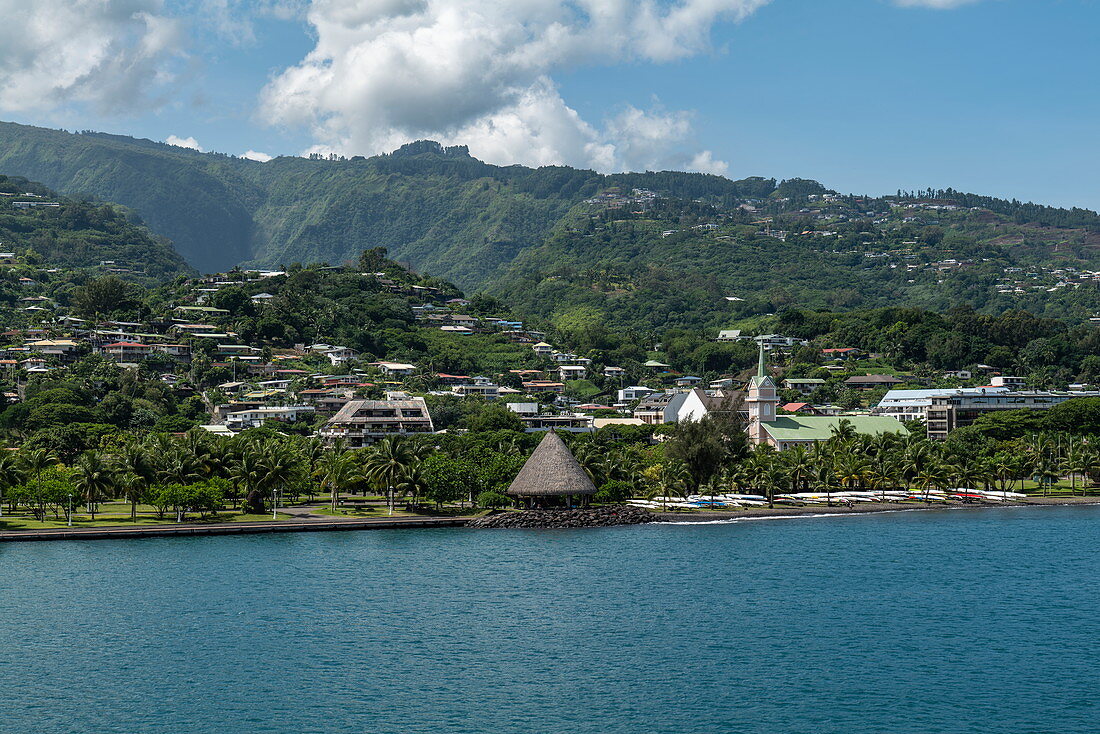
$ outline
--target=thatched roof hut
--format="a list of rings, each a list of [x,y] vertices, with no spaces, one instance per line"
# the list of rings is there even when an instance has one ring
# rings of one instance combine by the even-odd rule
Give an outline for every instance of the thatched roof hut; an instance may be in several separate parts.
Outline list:
[[[545,436],[510,486],[507,492],[510,496],[533,498],[580,496],[593,495],[598,490],[557,433],[550,431]]]

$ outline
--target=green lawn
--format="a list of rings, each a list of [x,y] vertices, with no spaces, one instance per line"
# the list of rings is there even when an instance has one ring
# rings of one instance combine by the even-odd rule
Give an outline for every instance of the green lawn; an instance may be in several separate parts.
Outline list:
[[[74,513],[72,528],[157,526],[156,525],[176,525],[175,515],[166,514],[164,520],[159,520],[155,514],[139,514],[136,520],[131,520],[127,506],[127,514],[97,513],[93,522],[87,514]],[[46,521],[37,521],[32,515],[17,514],[0,517],[0,530],[7,531],[12,530],[62,529],[69,527],[63,515],[57,521],[49,514]],[[233,511],[225,511],[213,516],[200,519],[196,514],[189,514],[183,521],[188,524],[203,523],[272,521],[272,514],[265,513],[261,515],[245,514]],[[294,518],[288,514],[278,513],[277,520],[289,520]]]

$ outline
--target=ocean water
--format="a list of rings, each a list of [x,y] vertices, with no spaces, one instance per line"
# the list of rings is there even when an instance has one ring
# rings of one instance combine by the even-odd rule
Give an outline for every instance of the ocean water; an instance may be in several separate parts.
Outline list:
[[[0,545],[0,732],[218,733],[229,732],[481,733],[764,733],[1098,732],[1100,716],[1100,507],[947,511],[694,525],[661,525],[581,531],[411,530],[147,540],[36,543]]]

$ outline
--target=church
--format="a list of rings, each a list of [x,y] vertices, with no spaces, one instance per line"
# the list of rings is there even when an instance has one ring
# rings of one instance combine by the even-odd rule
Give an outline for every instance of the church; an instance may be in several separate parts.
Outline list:
[[[857,433],[872,435],[888,433],[906,433],[907,429],[897,419],[886,416],[859,415],[853,416],[777,415],[779,400],[776,385],[765,369],[765,352],[761,345],[757,374],[751,378],[744,401],[748,412],[748,432],[750,445],[768,444],[781,451],[798,446],[808,446],[814,443],[828,440],[842,421],[847,421]]]

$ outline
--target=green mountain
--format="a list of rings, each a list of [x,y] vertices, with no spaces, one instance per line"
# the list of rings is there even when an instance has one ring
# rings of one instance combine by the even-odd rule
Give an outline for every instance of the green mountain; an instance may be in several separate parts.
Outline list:
[[[742,183],[700,174],[669,173],[610,176],[564,167],[493,166],[471,158],[464,147],[445,148],[427,140],[407,145],[392,154],[370,158],[336,159],[286,157],[263,163],[114,135],[86,132],[77,134],[0,122],[0,169],[39,180],[64,193],[120,202],[138,212],[153,230],[170,238],[189,263],[204,271],[224,269],[243,262],[273,266],[298,261],[342,262],[373,246],[384,246],[398,259],[471,288],[482,284],[523,250],[538,244],[576,204],[610,186],[655,188],[676,196],[726,199],[772,192],[776,182],[757,178]]]
[[[917,306],[938,311],[962,303],[992,314],[1022,307],[1044,316],[1084,320],[1100,310],[1093,270],[1100,269],[1100,216],[1088,210],[1062,209],[949,191],[900,192],[888,197],[841,196],[814,181],[751,178],[735,181],[711,175],[670,172],[608,175],[565,167],[492,166],[472,158],[466,149],[421,141],[375,158],[285,157],[263,163],[102,133],[71,133],[0,122],[0,170],[30,176],[65,193],[117,201],[139,213],[152,230],[169,238],[188,262],[207,272],[240,264],[276,266],[300,262],[346,262],[371,247],[386,247],[391,257],[471,291],[482,290],[505,297],[525,314],[554,319],[596,318],[644,332],[670,326],[717,328],[747,321],[790,307],[839,309]]]
[[[59,196],[44,186],[21,178],[0,175],[0,249],[23,257],[28,261],[56,267],[97,269],[122,273],[137,281],[158,282],[177,274],[193,272],[167,240],[153,235],[126,212],[111,205],[74,200]]]

